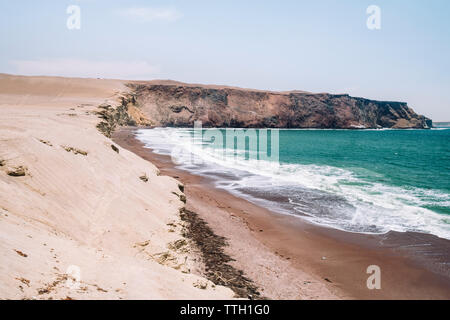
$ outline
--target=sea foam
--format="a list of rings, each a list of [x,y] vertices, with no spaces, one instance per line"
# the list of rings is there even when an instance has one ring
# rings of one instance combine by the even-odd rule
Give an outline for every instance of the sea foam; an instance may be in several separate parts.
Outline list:
[[[339,168],[327,165],[274,163],[255,159],[245,160],[245,151],[237,151],[237,157],[226,157],[218,156],[217,151],[210,148],[199,140],[192,140],[192,129],[157,128],[139,130],[137,136],[146,146],[161,154],[170,155],[180,168],[188,170],[192,173],[211,177],[215,180],[216,186],[280,213],[293,215],[314,223],[350,232],[369,233],[384,233],[391,230],[401,232],[410,231],[435,234],[440,237],[450,239],[450,217],[427,209],[437,204],[442,207],[450,207],[450,195],[439,191],[416,188],[404,188],[366,180],[355,174],[355,170]],[[366,170],[365,175],[377,175],[377,173]]]

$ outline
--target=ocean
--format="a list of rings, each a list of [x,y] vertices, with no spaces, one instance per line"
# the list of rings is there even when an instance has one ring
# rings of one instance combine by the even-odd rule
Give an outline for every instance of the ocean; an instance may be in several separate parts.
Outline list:
[[[325,130],[281,129],[277,132],[268,130],[268,153],[260,146],[267,130],[255,130],[259,143],[252,143],[251,138],[241,143],[236,142],[226,148],[219,143],[210,143],[211,139],[205,139],[206,130],[194,133],[194,129],[168,128],[140,129],[136,137],[156,153],[170,155],[180,168],[213,179],[216,186],[279,213],[293,215],[313,223],[350,232],[379,234],[394,231],[404,232],[408,231],[433,234],[442,238],[450,239],[450,129],[414,130]],[[219,130],[225,137],[226,129],[216,129],[215,136]],[[235,132],[245,133],[245,129],[239,129]],[[276,150],[276,156],[270,152]]]

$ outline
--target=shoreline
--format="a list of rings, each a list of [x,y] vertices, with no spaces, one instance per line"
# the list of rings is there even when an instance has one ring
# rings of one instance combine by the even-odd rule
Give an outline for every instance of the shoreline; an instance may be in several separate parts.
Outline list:
[[[172,176],[184,184],[187,198],[187,209],[194,212],[207,223],[216,234],[226,238],[229,242],[224,251],[235,260],[231,264],[250,278],[261,291],[262,296],[274,299],[450,299],[450,278],[447,270],[439,270],[436,264],[422,258],[426,255],[416,254],[422,243],[432,243],[432,248],[443,250],[449,247],[450,241],[432,236],[413,233],[401,233],[391,232],[381,235],[358,234],[346,232],[310,224],[299,218],[272,212],[215,187],[211,179],[194,175],[186,171],[176,168],[168,156],[155,154],[134,137],[135,128],[120,128],[113,136],[113,141],[121,146],[156,165],[163,175]],[[370,265],[380,265],[382,284],[381,290],[367,290],[366,282],[369,275],[365,272]]]

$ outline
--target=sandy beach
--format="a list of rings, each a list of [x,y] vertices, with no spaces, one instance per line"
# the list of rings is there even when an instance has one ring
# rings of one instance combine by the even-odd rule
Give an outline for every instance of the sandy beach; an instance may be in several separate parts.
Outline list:
[[[232,264],[249,276],[261,290],[262,295],[273,299],[450,299],[450,286],[448,270],[440,270],[413,253],[419,249],[423,249],[423,243],[429,244],[428,253],[434,251],[445,252],[449,244],[447,240],[421,234],[407,234],[390,232],[384,235],[367,235],[343,232],[310,224],[298,218],[272,212],[214,187],[213,181],[176,168],[169,156],[155,154],[134,137],[135,129],[130,128],[117,131],[112,139],[118,144],[156,165],[160,169],[162,174],[174,177],[184,184],[187,198],[187,208],[195,212],[209,224],[215,233],[228,239],[227,252],[236,260]],[[369,265],[378,265],[382,269],[382,290],[368,290],[366,283],[369,276],[366,271]]]
[[[343,232],[310,224],[298,218],[272,212],[214,187],[213,181],[176,168],[169,157],[154,153],[135,138],[136,127],[117,127],[110,139],[96,128],[101,120],[100,107],[118,106],[130,90],[125,81],[115,80],[0,75],[0,299],[230,299],[234,298],[305,299],[450,299],[450,277],[448,268],[441,268],[437,260],[424,259],[426,254],[449,255],[449,241],[429,235],[391,232],[384,235],[366,235]],[[368,290],[366,283],[369,276],[366,271],[369,265],[378,265],[382,271],[382,290]],[[138,124],[145,121],[137,109],[131,116]]]

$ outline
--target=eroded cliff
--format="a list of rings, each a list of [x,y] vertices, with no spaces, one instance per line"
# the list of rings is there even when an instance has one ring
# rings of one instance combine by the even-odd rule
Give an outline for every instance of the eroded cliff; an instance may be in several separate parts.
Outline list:
[[[262,127],[285,128],[431,128],[432,120],[417,114],[404,102],[378,101],[354,97],[344,94],[339,95],[323,93],[315,94],[303,92],[273,92],[224,87],[188,85],[177,83],[134,83],[129,85],[134,91],[137,103],[144,114],[150,118],[155,125],[165,126],[188,127],[193,126],[194,121],[202,121],[204,127]]]

